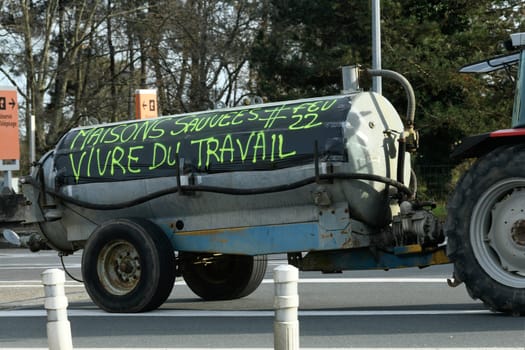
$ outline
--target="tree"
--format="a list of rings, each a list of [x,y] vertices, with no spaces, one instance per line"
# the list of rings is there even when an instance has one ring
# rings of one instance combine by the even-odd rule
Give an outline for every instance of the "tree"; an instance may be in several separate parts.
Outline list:
[[[155,30],[149,38],[152,50],[148,54],[155,71],[155,81],[164,101],[163,107],[166,113],[186,112],[213,108],[215,102],[221,101],[227,105],[237,104],[236,95],[239,89],[243,89],[240,77],[245,73],[250,47],[260,22],[260,4],[247,0],[229,1],[207,0],[190,0],[188,1],[168,1],[161,7],[159,2],[156,6],[151,8],[151,15],[157,23],[162,23],[163,30]]]
[[[349,64],[361,64],[369,61],[370,51],[369,31],[370,32],[369,6],[368,2],[356,1],[304,0],[302,1],[269,1],[266,5],[266,21],[259,31],[252,53],[250,64],[257,77],[257,93],[271,100],[279,100],[337,93],[341,87],[340,67]]]
[[[384,64],[406,75],[416,89],[417,105],[417,125],[421,135],[421,146],[415,163],[421,172],[430,176],[422,178],[427,182],[430,196],[447,194],[446,186],[451,180],[451,168],[456,164],[449,156],[454,144],[464,136],[509,127],[514,87],[507,74],[497,74],[490,77],[459,74],[458,70],[461,66],[486,58],[505,53],[503,42],[508,39],[508,32],[515,30],[516,20],[515,12],[520,10],[523,3],[508,7],[501,6],[509,2],[485,1],[433,1],[421,2],[415,1],[388,2],[384,10]],[[394,91],[391,86],[390,91],[397,106],[404,97]],[[425,169],[441,169],[439,177]]]
[[[113,122],[133,118],[133,91],[138,88],[156,88],[158,93],[159,109],[164,115],[213,108],[216,104],[237,105],[247,93],[263,96],[272,101],[338,93],[341,88],[340,66],[351,64],[370,65],[370,3],[360,1],[318,0],[281,1],[223,0],[5,0],[0,3],[0,74],[18,88],[26,118],[33,114],[37,116],[37,146],[39,155],[49,150],[68,129],[87,121]],[[383,67],[401,72],[411,80],[417,91],[417,124],[423,139],[418,165],[447,162],[452,143],[463,135],[509,126],[513,84],[505,74],[483,77],[459,75],[456,70],[464,64],[503,52],[502,42],[511,31],[524,26],[525,1],[513,0],[452,1],[382,0]],[[403,115],[406,104],[404,92],[397,84],[384,79],[383,92]],[[368,81],[365,77],[362,84],[367,88]]]
[[[434,0],[423,2],[416,0],[399,1],[383,0],[382,5],[382,60],[384,68],[400,72],[410,80],[416,91],[417,106],[416,125],[421,134],[421,147],[416,163],[420,167],[441,164],[451,165],[449,155],[455,141],[466,135],[509,126],[513,85],[506,75],[496,75],[491,78],[460,75],[457,70],[465,64],[504,52],[502,42],[507,39],[509,33],[524,25],[525,1],[452,1]],[[370,67],[371,55],[370,3],[366,2],[314,1],[303,0],[293,2],[269,1],[266,27],[261,28],[252,55],[252,69],[256,70],[258,92],[276,100],[334,93],[341,89],[340,65],[359,64]],[[403,115],[406,104],[405,93],[397,83],[383,79],[383,93]],[[450,171],[447,171],[441,184],[448,182]]]
[[[4,65],[10,69],[3,69],[3,73],[18,89],[25,101],[26,126],[30,115],[36,115],[37,141],[37,152],[41,154],[53,147],[64,132],[88,118],[93,118],[105,121],[114,119],[113,115],[118,112],[108,113],[108,93],[109,81],[115,81],[116,77],[107,74],[108,61],[107,56],[100,54],[103,49],[97,35],[103,28],[105,19],[110,17],[114,14],[105,12],[98,1],[71,1],[61,0],[39,1],[19,0],[8,2],[2,9],[2,22],[5,29],[4,44],[11,49],[8,62]],[[111,99],[118,99],[115,89]]]
[[[161,112],[165,114],[185,112],[212,108],[215,101],[221,101],[229,105],[237,103],[237,96],[244,88],[242,81],[246,72],[248,53],[260,20],[260,4],[249,0],[156,0],[152,1],[134,0],[119,1],[109,0],[6,0],[0,4],[0,43],[5,49],[0,54],[2,76],[17,87],[22,99],[27,121],[30,115],[35,115],[37,122],[37,150],[40,155],[54,146],[61,136],[70,128],[94,120],[110,122],[133,118],[132,95],[136,88],[157,88]]]

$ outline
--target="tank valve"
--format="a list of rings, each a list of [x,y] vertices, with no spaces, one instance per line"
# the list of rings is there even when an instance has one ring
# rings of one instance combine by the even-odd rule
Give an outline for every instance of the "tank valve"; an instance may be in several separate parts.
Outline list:
[[[412,153],[416,152],[419,146],[419,135],[418,131],[414,129],[413,125],[410,125],[404,133],[403,137],[405,140],[406,146],[406,151]]]

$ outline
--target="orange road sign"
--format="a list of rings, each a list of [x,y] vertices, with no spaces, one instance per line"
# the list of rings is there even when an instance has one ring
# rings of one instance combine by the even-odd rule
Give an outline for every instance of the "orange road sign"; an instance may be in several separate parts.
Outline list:
[[[0,160],[20,160],[19,126],[18,119],[18,109],[17,92],[15,88],[7,87],[0,87]]]
[[[137,89],[135,92],[135,113],[136,119],[142,119],[155,118],[158,116],[157,101],[157,91],[154,89]]]

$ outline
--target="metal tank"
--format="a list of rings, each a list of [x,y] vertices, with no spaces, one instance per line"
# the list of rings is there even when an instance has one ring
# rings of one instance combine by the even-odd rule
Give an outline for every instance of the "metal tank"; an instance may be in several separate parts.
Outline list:
[[[319,215],[316,202],[325,197],[332,203],[347,203],[351,216],[369,226],[378,228],[387,225],[391,219],[388,186],[384,183],[365,179],[312,181],[294,189],[273,192],[280,187],[314,178],[318,176],[333,174],[352,174],[375,175],[394,180],[398,164],[397,142],[403,127],[402,121],[390,103],[380,95],[368,92],[345,95],[283,102],[183,115],[73,129],[62,138],[53,152],[43,158],[41,172],[46,191],[60,194],[65,203],[50,197],[44,211],[53,221],[42,224],[43,232],[52,244],[64,250],[80,248],[98,224],[115,217],[144,217],[164,226],[176,226],[177,232],[185,232],[317,221]],[[184,190],[185,186],[217,187],[217,191]],[[258,189],[261,194],[247,195],[241,192],[247,189]],[[409,179],[409,161],[407,156],[405,175]],[[154,199],[133,206],[150,196]]]

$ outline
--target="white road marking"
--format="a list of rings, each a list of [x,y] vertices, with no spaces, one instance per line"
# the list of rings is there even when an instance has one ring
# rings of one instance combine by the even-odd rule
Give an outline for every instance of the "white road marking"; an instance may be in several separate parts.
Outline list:
[[[0,289],[3,288],[43,288],[43,285],[41,284],[14,284],[12,285],[0,285]],[[79,284],[66,284],[65,283],[64,288],[76,288],[83,287],[83,284]]]
[[[444,348],[437,347],[415,348],[408,348],[396,347],[395,350],[497,350],[525,350],[525,347],[499,347],[495,348],[485,347],[464,347],[460,348],[442,347]],[[162,347],[160,348],[133,348],[133,350],[211,350],[209,349],[218,350],[239,350],[239,348],[170,348]],[[302,349],[315,350],[371,350],[369,349],[378,350],[392,350],[392,348],[361,348],[353,347],[343,348],[339,347],[335,348],[309,348],[301,347]],[[127,350],[130,348],[81,348],[75,347],[76,350]],[[272,350],[275,348],[244,348],[251,350]],[[2,350],[21,350],[25,348],[5,348]],[[48,348],[27,348],[33,350],[48,350]]]
[[[246,318],[257,317],[274,317],[274,310],[247,311],[209,310],[158,310],[145,313],[107,313],[98,309],[68,309],[68,316],[73,317],[177,317],[181,318],[196,317],[208,318],[213,317],[242,317]],[[485,310],[478,310],[473,309],[469,310],[377,310],[373,311],[359,310],[298,310],[299,317],[349,317],[372,316],[420,316],[453,315],[492,314],[492,312]],[[19,318],[24,317],[46,317],[46,312],[43,308],[42,310],[8,310],[0,311],[0,318],[13,317]]]
[[[446,283],[448,279],[444,278],[304,278],[299,280],[299,283]],[[273,283],[273,280],[269,279],[265,279],[262,283]]]
[[[447,283],[447,278],[301,278],[298,283],[305,284],[313,284],[317,283],[319,284],[326,283],[335,284],[342,283],[356,284],[369,283]],[[28,288],[41,287],[42,285],[40,280],[39,280],[0,281],[0,288]],[[64,288],[72,288],[82,286],[84,285],[81,283],[71,281],[67,281]],[[273,284],[273,279],[265,279],[261,282],[264,284]],[[175,284],[178,285],[187,285],[183,280],[177,280]]]

